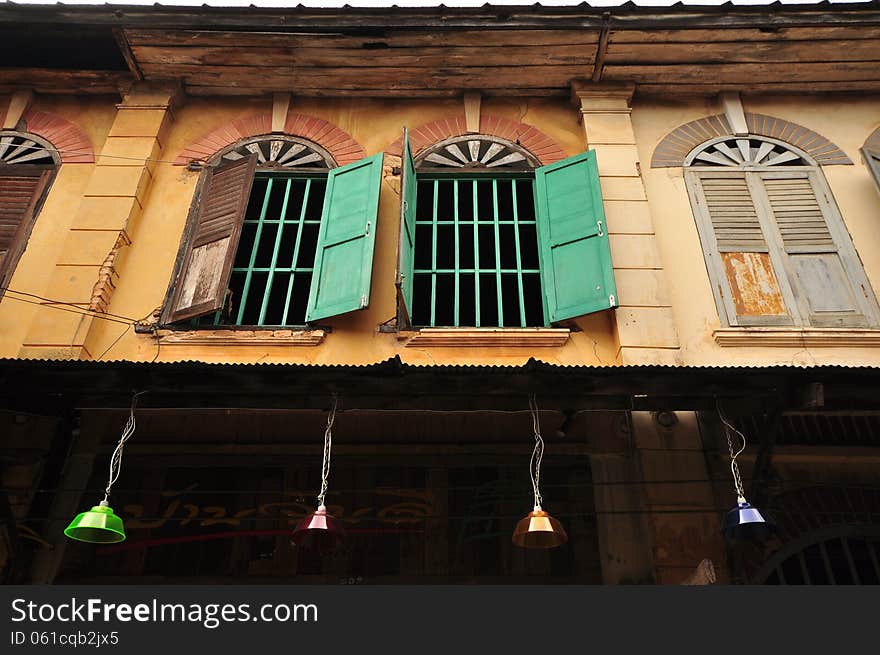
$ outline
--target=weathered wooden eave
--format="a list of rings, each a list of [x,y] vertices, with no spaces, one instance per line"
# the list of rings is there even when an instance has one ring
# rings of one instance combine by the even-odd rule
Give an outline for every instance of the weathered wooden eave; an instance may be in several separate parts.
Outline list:
[[[72,34],[104,35],[113,48],[86,69],[69,70],[61,51],[49,66],[31,66],[21,54],[16,67],[0,68],[0,92],[27,87],[45,93],[113,93],[134,81],[180,79],[189,95],[249,96],[292,91],[303,97],[455,97],[468,90],[499,96],[567,96],[572,79],[636,82],[639,95],[711,95],[728,89],[755,93],[880,92],[880,1],[854,5],[785,5],[652,8],[627,5],[609,8],[524,6],[520,7],[315,9],[303,7],[285,9],[139,6],[0,5],[0,32],[15,25],[34,48],[63,48],[53,36],[62,28]]]
[[[876,1],[844,5],[827,3],[796,5],[791,4],[686,6],[662,8],[636,5],[629,3],[616,7],[591,7],[585,3],[570,7],[551,7],[538,4],[520,6],[438,7],[315,8],[302,6],[279,9],[256,7],[187,7],[124,5],[100,6],[0,4],[0,22],[137,27],[162,27],[174,29],[221,29],[251,31],[343,32],[371,29],[543,29],[600,28],[607,18],[630,29],[673,29],[757,27],[771,28],[829,25],[880,25],[880,2]]]

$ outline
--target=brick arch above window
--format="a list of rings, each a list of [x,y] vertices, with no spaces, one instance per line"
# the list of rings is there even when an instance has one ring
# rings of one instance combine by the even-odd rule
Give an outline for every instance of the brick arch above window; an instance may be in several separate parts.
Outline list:
[[[48,112],[29,110],[23,115],[24,127],[23,131],[37,135],[50,142],[57,151],[63,163],[93,163],[95,159],[93,146],[86,133],[77,125],[55,114]]]
[[[820,165],[853,164],[849,157],[836,145],[823,136],[798,124],[778,118],[761,114],[746,113],[745,115],[750,134],[778,139],[804,150]],[[669,167],[681,167],[685,158],[689,152],[702,143],[718,137],[731,135],[732,131],[724,114],[719,114],[691,121],[680,126],[665,136],[655,149],[651,164],[652,168]]]
[[[289,113],[285,123],[284,134],[300,137],[311,141],[326,149],[340,166],[359,160],[366,156],[365,150],[348,133],[329,122],[314,116],[296,113]],[[206,160],[222,149],[242,139],[272,133],[272,120],[271,113],[267,111],[243,116],[206,134],[183,150],[175,160],[175,165],[185,165],[193,159]]]
[[[484,114],[480,121],[480,134],[498,137],[517,143],[537,158],[543,166],[564,159],[566,154],[559,144],[552,138],[533,126],[510,119]],[[449,138],[468,134],[464,114],[430,122],[410,130],[409,134],[410,142],[414,155],[434,144]],[[385,151],[400,157],[402,148],[402,139],[397,139]]]

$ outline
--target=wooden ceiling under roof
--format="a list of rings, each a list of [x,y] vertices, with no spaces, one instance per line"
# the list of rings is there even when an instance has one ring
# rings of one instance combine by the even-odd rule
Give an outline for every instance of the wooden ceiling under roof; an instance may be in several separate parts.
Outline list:
[[[689,8],[639,8],[631,6],[605,10],[583,7],[487,7],[473,9],[277,10],[141,7],[109,8],[0,6],[0,24],[14,19],[27,24],[23,31],[36,33],[63,20],[75,33],[77,23],[92,30],[101,25],[113,31],[130,71],[69,71],[62,68],[0,68],[0,90],[29,85],[45,92],[106,92],[127,81],[180,78],[191,95],[249,95],[288,90],[303,96],[424,97],[459,95],[463,90],[479,90],[488,95],[525,96],[565,96],[573,79],[636,82],[640,94],[707,94],[729,89],[759,92],[880,91],[880,9],[875,2],[826,11],[816,6]]]

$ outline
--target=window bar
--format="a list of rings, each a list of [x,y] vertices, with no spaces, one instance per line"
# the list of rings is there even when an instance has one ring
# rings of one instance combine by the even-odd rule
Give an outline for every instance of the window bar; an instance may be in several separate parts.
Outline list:
[[[291,270],[285,302],[282,321],[281,325],[288,325],[287,321],[292,294],[294,279],[296,274],[295,270],[297,265],[301,241],[304,225],[306,209],[308,204],[311,183],[311,179],[306,179],[297,231],[291,264]]]
[[[876,545],[872,540],[866,537],[864,541],[872,562],[877,578],[880,579],[880,559],[878,556]]]
[[[516,256],[517,278],[519,299],[520,327],[526,327],[526,322],[524,302],[524,291],[523,282],[522,261],[520,249],[520,243],[518,215],[517,194],[517,179],[512,179],[512,203],[514,230]]]
[[[283,232],[292,183],[292,179],[288,178],[286,182],[284,196],[276,233],[276,237],[271,260],[258,321],[259,327],[264,325],[271,292],[274,280],[275,270]],[[291,276],[293,275],[293,271],[291,271]]]
[[[437,275],[436,271],[437,267],[438,213],[439,180],[434,180],[433,197],[432,230],[432,263],[431,284],[430,325],[436,325],[435,321],[436,315],[436,287]]]
[[[472,179],[472,207],[473,229],[474,261],[474,268],[476,272],[474,276],[475,292],[475,327],[481,327],[480,306],[480,277],[478,272],[480,268],[479,247],[478,214],[478,200],[477,181]]]
[[[836,585],[837,583],[831,566],[829,557],[824,542],[819,543],[819,547],[825,567],[827,575],[829,579],[829,584]]]
[[[245,309],[249,293],[253,270],[259,246],[262,229],[267,211],[274,179],[270,177],[268,180],[261,211],[255,232],[254,240],[247,270],[238,312],[236,320],[236,325],[241,325],[243,321]]]
[[[454,243],[455,255],[454,266],[455,270],[454,277],[454,312],[453,325],[458,328],[460,321],[459,315],[460,295],[460,275],[459,270],[460,266],[459,243],[459,179],[453,180],[453,193],[454,191],[453,206]]]
[[[784,573],[782,565],[781,564],[775,568],[775,573],[776,571],[779,581],[779,585],[786,585],[787,583]]]
[[[805,558],[803,551],[798,553],[798,558],[804,580],[806,585],[812,584]]]
[[[497,179],[492,179],[493,205],[493,215],[495,242],[495,267],[496,281],[497,305],[498,327],[504,327],[501,266],[500,255],[501,246],[500,239],[498,192]]]
[[[843,545],[843,547],[847,561],[853,580],[853,584],[857,585],[861,584],[859,573],[849,546],[849,540],[846,536],[839,538]]]

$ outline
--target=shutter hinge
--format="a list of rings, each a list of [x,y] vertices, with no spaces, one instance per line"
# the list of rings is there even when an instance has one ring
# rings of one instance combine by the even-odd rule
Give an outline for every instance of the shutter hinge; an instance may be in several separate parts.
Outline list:
[[[402,203],[403,212],[406,213],[408,209],[408,202],[405,200],[403,200]]]
[[[370,232],[371,225],[371,221],[367,221],[366,225],[365,236],[369,236]]]
[[[616,300],[614,295],[610,293],[609,297],[609,301],[610,307],[612,307],[616,306]]]
[[[362,293],[360,307],[362,309],[367,307],[367,302],[366,295]]]
[[[604,235],[602,220],[598,221],[597,220],[598,234],[599,237],[603,237]]]

